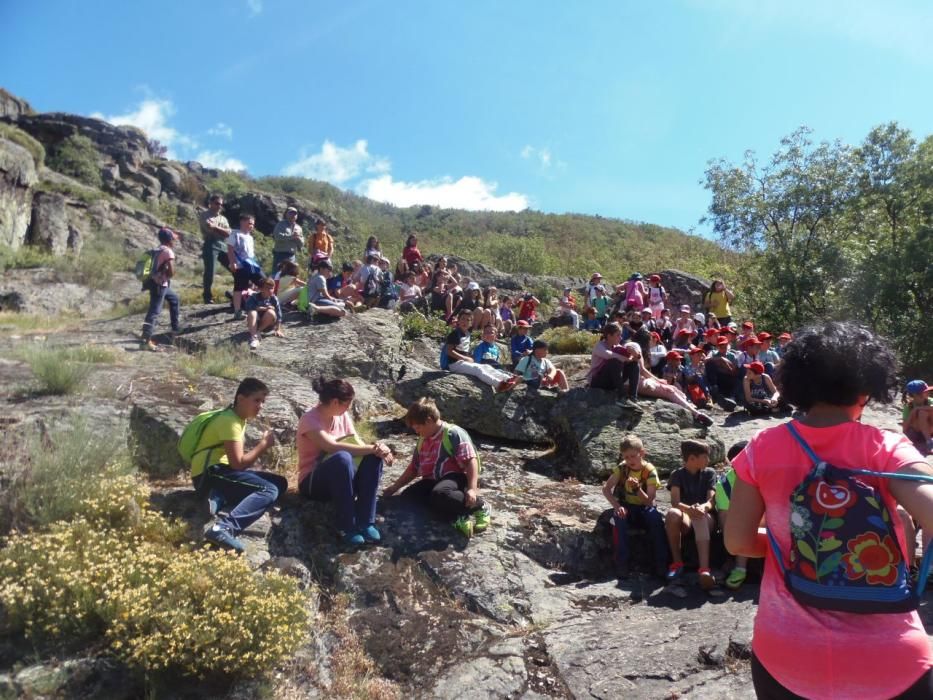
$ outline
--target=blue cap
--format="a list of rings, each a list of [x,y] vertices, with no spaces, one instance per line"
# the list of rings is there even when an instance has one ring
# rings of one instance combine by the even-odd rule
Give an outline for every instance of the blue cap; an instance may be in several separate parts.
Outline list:
[[[176,235],[170,228],[164,227],[158,231],[158,240],[162,243],[167,243],[172,241],[176,239]]]
[[[930,388],[925,381],[919,379],[910,381],[906,385],[906,393],[910,395],[917,395],[929,390]]]

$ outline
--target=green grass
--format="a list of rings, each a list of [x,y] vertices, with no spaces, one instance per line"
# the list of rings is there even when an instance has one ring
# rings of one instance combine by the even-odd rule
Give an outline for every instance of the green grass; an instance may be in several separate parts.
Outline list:
[[[206,375],[228,379],[238,379],[244,374],[252,360],[244,349],[238,346],[223,344],[195,354],[179,357],[178,366],[183,375],[190,381],[194,381]]]
[[[444,338],[450,330],[441,312],[435,312],[427,317],[419,312],[414,311],[400,316],[404,338],[411,340],[422,337],[434,338],[439,340]]]
[[[75,347],[49,347],[35,345],[31,347],[19,349],[17,356],[28,364],[38,384],[34,392],[43,395],[67,395],[76,393],[83,385],[93,369],[92,364],[114,364],[118,362],[119,356],[116,351],[108,347],[87,345]]]
[[[13,142],[27,149],[32,156],[36,169],[39,169],[44,163],[46,154],[43,145],[29,134],[15,126],[7,123],[0,122],[0,137]]]

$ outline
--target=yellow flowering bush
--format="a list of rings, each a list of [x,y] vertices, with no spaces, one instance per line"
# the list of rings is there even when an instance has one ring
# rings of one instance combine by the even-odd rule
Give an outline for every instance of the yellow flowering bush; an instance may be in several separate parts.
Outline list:
[[[174,547],[146,531],[116,530],[82,518],[70,523],[57,523],[44,533],[13,534],[0,551],[0,604],[4,612],[0,633],[21,634],[38,643],[78,643],[104,638],[114,654],[130,664],[149,671],[174,671],[196,676],[219,674],[248,676],[260,674],[283,660],[303,642],[309,626],[308,602],[293,580],[275,573],[253,573],[244,560],[229,554]],[[165,528],[171,528],[158,514],[148,512],[151,526],[162,520]]]

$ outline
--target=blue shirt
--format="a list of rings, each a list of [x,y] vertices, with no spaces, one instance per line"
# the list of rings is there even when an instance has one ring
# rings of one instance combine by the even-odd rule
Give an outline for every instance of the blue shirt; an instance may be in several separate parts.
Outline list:
[[[492,363],[499,364],[500,360],[500,350],[498,346],[495,342],[491,343],[482,340],[476,347],[473,354],[473,358],[476,363],[484,364],[488,364]]]
[[[517,335],[512,337],[510,345],[511,351],[511,355],[513,363],[518,361],[526,352],[532,350],[533,342],[531,338],[527,335]]]
[[[243,309],[247,312],[264,308],[271,308],[275,311],[278,322],[282,321],[282,310],[277,296],[271,295],[265,299],[258,293],[250,295],[245,301]]]

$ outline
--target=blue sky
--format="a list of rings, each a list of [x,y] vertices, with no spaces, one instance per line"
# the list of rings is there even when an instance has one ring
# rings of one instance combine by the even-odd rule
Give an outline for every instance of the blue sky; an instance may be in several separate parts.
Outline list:
[[[740,159],[746,148],[768,156],[782,137],[804,123],[820,138],[858,143],[873,126],[893,119],[923,138],[932,132],[933,3],[922,2],[684,0],[667,2],[435,1],[165,0],[158,2],[0,2],[0,84],[44,111],[68,111],[137,125],[170,147],[172,156],[220,167],[245,168],[253,175],[303,174],[395,204],[427,203],[478,209],[522,209],[596,214],[696,229],[710,198],[699,182],[710,158]]]

